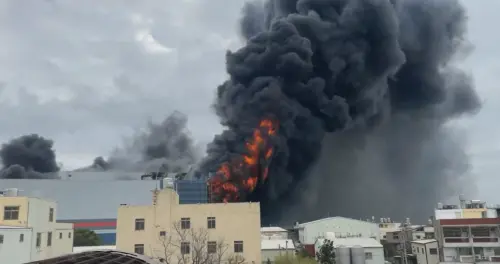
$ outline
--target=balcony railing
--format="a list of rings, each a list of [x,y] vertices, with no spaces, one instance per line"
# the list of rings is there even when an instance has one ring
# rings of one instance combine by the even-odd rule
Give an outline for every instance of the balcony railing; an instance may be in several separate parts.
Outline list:
[[[471,238],[467,237],[445,237],[444,240],[445,243],[472,243],[470,242],[477,243],[497,243],[499,242],[499,238],[497,237],[475,237]]]
[[[470,241],[469,237],[447,237],[449,238],[444,238],[445,243],[470,243]]]
[[[489,242],[494,243],[498,242],[498,237],[473,237],[472,239],[474,243],[487,243]]]

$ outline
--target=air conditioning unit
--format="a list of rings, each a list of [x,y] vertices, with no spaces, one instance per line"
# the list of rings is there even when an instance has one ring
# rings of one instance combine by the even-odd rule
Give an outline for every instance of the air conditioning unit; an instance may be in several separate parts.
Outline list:
[[[479,255],[475,255],[475,259],[477,260],[481,260],[481,256]]]
[[[468,255],[466,256],[460,256],[460,262],[470,263],[475,261],[474,260],[473,256]]]

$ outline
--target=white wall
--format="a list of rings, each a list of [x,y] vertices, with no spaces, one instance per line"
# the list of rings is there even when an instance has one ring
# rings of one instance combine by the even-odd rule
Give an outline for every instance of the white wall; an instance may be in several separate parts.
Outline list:
[[[462,209],[447,209],[443,210],[435,210],[435,216],[436,220],[443,219],[457,219],[462,218],[463,214],[463,213]]]
[[[365,252],[365,255],[366,257],[366,253],[371,253],[372,257],[373,258],[369,259],[368,258],[365,260],[365,264],[384,264],[385,262],[384,256],[384,252],[383,248],[364,248]]]
[[[0,228],[0,235],[4,235],[4,240],[2,244],[0,244],[0,263],[11,264],[18,264],[25,263],[30,261],[31,241],[31,237],[32,230],[28,228]],[[23,242],[20,242],[20,237],[22,233],[24,236]]]
[[[317,238],[325,235],[326,232],[330,232],[335,233],[336,237],[340,237],[340,235],[345,235],[352,234],[350,235],[361,234],[361,237],[367,238],[374,237],[378,241],[380,241],[380,230],[378,224],[352,219],[340,217],[333,217],[331,218],[327,218],[299,225],[299,226],[304,228],[299,229],[299,239],[302,244],[314,244]]]
[[[31,246],[32,245],[33,250],[31,252],[31,261],[33,261],[55,257],[66,254],[72,253],[73,241],[73,225],[66,223],[57,223],[57,203],[36,198],[29,198],[28,219],[28,225],[33,229]],[[41,246],[36,248],[36,239],[37,233],[41,233]],[[53,222],[49,222],[50,208],[54,208]],[[50,231],[52,234],[52,241],[51,246],[48,246],[48,235]],[[59,237],[59,233],[63,233],[61,240]],[[67,233],[71,233],[70,237]]]
[[[416,256],[417,260],[417,264],[435,264],[439,263],[439,255],[437,254],[431,254],[430,249],[437,249],[437,242],[434,242],[430,243],[423,244],[417,243],[412,243],[412,253]]]

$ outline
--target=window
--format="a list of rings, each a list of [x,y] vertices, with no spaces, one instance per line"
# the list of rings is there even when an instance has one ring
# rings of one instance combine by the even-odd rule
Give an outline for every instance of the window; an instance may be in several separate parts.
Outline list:
[[[68,238],[71,239],[71,233],[72,232],[68,233]]]
[[[190,254],[190,243],[188,242],[181,242],[181,254],[186,255],[186,254]]]
[[[237,253],[243,253],[243,241],[234,241],[234,252]]]
[[[395,240],[399,240],[399,236],[397,235],[393,235],[393,239]]]
[[[37,233],[36,238],[36,246],[37,248],[41,247],[41,233]]]
[[[1,235],[0,233],[0,244],[3,244],[4,240],[4,235]]]
[[[181,218],[181,229],[190,229],[190,218]]]
[[[437,255],[437,248],[430,248],[429,250],[429,254],[432,255]]]
[[[24,234],[20,234],[19,242],[23,242],[24,240]]]
[[[19,216],[19,211],[20,207],[18,206],[5,206],[4,209],[4,220],[18,220]]]
[[[62,232],[60,232],[59,235],[59,239],[62,239]]]
[[[47,237],[47,246],[51,246],[52,242],[52,232],[48,232]]]
[[[207,225],[208,229],[215,229],[216,227],[216,218],[214,217],[207,217]]]
[[[145,219],[135,219],[135,229],[136,231],[140,231],[145,229]]]
[[[416,239],[421,239],[421,236],[418,236],[417,234]]]
[[[144,244],[135,244],[134,247],[134,251],[136,254],[140,254],[143,255],[144,253]]]
[[[217,249],[217,243],[214,241],[208,241],[207,248],[207,253],[211,254],[216,253]]]
[[[51,208],[49,210],[49,222],[54,222],[54,210],[55,209]]]
[[[166,231],[160,231],[159,235],[162,237],[166,236]]]
[[[372,257],[372,252],[365,252],[365,259],[367,260],[371,260],[373,256]]]

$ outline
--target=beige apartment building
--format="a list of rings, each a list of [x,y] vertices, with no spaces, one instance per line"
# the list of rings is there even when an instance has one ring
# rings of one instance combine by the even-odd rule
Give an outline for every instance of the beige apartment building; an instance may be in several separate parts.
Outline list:
[[[217,203],[195,204],[179,204],[179,196],[172,188],[167,188],[153,191],[153,201],[151,205],[141,206],[121,205],[118,210],[116,244],[117,249],[128,252],[141,254],[170,263],[227,263],[231,264],[254,263],[261,263],[260,208],[259,203]]]
[[[73,225],[65,223],[56,223],[57,204],[53,201],[30,197],[18,196],[18,190],[12,189],[0,195],[0,263],[5,263],[14,264],[40,260],[71,253],[73,249]]]

